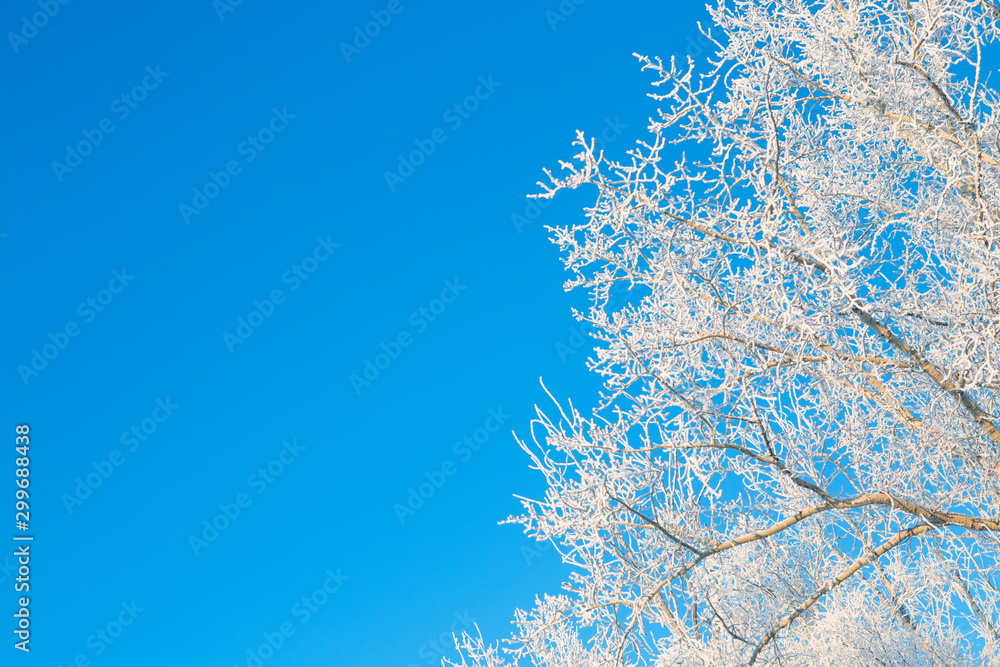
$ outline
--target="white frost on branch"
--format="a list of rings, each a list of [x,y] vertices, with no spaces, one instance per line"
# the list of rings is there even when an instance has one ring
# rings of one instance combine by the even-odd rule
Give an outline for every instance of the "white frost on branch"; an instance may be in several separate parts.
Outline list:
[[[512,518],[538,539],[552,540],[574,572],[560,596],[539,598],[533,610],[517,612],[515,636],[492,647],[480,637],[462,639],[464,667],[699,666],[1000,666],[1000,284],[1000,97],[988,82],[983,53],[997,48],[999,8],[988,1],[725,1],[711,9],[716,57],[703,75],[687,64],[639,57],[665,107],[624,162],[610,162],[579,134],[580,152],[539,196],[592,183],[599,197],[581,225],[551,229],[572,277],[565,287],[590,289],[593,305],[577,316],[593,324],[599,343],[590,367],[604,378],[602,401],[590,416],[560,408],[554,420],[540,410],[525,448],[549,485],[543,500],[524,500],[525,515]],[[608,285],[617,280],[630,286],[631,303],[615,312],[607,304]]]

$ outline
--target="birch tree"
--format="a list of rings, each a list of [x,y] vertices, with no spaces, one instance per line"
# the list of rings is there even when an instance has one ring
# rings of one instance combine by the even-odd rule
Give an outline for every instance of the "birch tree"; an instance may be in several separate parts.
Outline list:
[[[546,182],[539,196],[552,198],[560,189],[596,186],[597,201],[578,225],[550,229],[571,275],[565,288],[588,290],[590,306],[576,314],[598,333],[590,368],[605,382],[595,409],[582,412],[566,401],[541,411],[521,443],[548,482],[544,499],[523,501],[524,515],[511,518],[537,540],[551,540],[573,572],[560,594],[539,597],[533,609],[516,613],[514,636],[498,644],[465,635],[459,665],[616,666],[1000,665],[1000,413],[1000,97],[990,86],[987,59],[996,52],[1000,8],[988,1],[725,0],[709,8],[714,26],[702,29],[717,51],[705,66],[638,56],[661,104],[648,138],[615,162],[578,133],[579,154]],[[606,307],[609,285],[626,282],[633,298],[620,309]]]

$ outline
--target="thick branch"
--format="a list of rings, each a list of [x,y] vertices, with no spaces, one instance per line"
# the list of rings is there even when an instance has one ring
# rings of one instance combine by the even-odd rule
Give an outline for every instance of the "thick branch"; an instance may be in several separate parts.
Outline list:
[[[781,630],[787,627],[816,603],[820,599],[852,576],[863,567],[912,537],[937,529],[934,525],[919,524],[898,533],[868,555],[858,559],[846,570],[823,586],[769,631],[752,652],[748,665],[754,665],[761,651],[774,639]]]

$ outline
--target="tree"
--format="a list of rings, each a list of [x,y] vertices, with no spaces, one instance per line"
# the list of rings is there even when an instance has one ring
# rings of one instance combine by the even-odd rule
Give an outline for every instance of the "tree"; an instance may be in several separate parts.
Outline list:
[[[551,540],[574,571],[563,594],[538,598],[534,610],[517,612],[515,636],[501,646],[464,636],[460,664],[481,666],[742,665],[1000,665],[1000,416],[1000,96],[989,86],[985,61],[1000,34],[1000,7],[979,0],[724,0],[709,10],[716,28],[702,30],[718,50],[706,73],[695,75],[694,64],[639,57],[665,107],[624,162],[610,161],[579,133],[580,152],[539,196],[589,184],[597,187],[598,199],[581,225],[551,229],[571,276],[565,287],[590,289],[591,307],[577,314],[599,333],[591,369],[602,376],[605,388],[593,413],[558,407],[555,420],[540,410],[524,446],[548,482],[544,500],[524,500],[525,515],[512,519],[538,540]],[[609,284],[625,281],[632,301],[617,311],[604,307]],[[691,156],[672,151],[675,144],[690,147]]]

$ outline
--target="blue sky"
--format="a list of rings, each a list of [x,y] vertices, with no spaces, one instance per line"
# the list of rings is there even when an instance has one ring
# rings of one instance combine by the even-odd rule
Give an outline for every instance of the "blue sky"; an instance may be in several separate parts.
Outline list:
[[[544,486],[510,432],[526,435],[534,404],[547,404],[540,376],[556,397],[592,404],[599,384],[584,368],[590,342],[577,349],[570,309],[584,298],[561,291],[566,275],[543,226],[578,222],[595,192],[568,193],[544,209],[525,209],[543,169],[571,156],[575,129],[610,138],[609,151],[620,156],[640,136],[657,105],[632,53],[667,56],[696,48],[699,3],[534,1],[525,3],[319,2],[267,5],[257,2],[99,3],[17,0],[0,10],[4,188],[0,267],[3,274],[2,414],[9,445],[4,463],[9,554],[14,552],[15,424],[30,424],[31,653],[17,650],[8,631],[3,665],[284,665],[437,665],[437,638],[474,620],[488,637],[506,636],[514,608],[530,606],[535,594],[557,591],[565,574],[552,548],[534,553],[519,528],[496,523],[520,508],[513,494],[540,496]],[[0,607],[11,615],[18,609],[10,556],[0,556]]]

